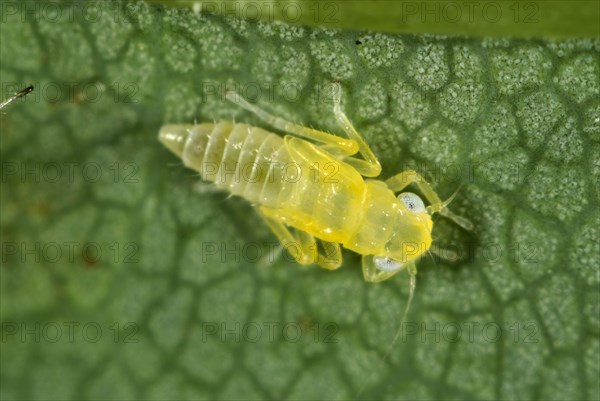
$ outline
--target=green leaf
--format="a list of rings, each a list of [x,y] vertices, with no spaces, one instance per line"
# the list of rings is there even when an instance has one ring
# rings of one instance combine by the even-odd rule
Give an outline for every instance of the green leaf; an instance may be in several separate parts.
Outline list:
[[[565,38],[598,37],[600,33],[598,25],[600,18],[600,4],[594,1],[582,0],[504,1],[485,0],[474,2],[436,1],[356,0],[283,0],[279,1],[263,0],[216,0],[199,2],[194,0],[150,0],[150,2],[180,7],[227,16],[235,16],[256,22],[261,21],[268,22],[279,21],[287,23],[350,29],[372,30],[391,33],[429,33],[455,35],[482,35],[493,36]]]
[[[144,3],[3,2],[0,29],[2,100],[31,83],[35,92],[1,110],[1,300],[2,340],[1,399],[352,399],[364,384],[360,399],[600,399],[599,199],[600,195],[600,43],[599,38],[555,40],[453,38],[431,35],[401,35],[291,26],[280,22],[252,23]],[[285,254],[265,268],[263,261],[276,240],[246,201],[196,186],[198,178],[156,140],[161,124],[235,119],[270,129],[255,117],[222,99],[225,88],[233,88],[277,115],[302,124],[339,133],[325,92],[334,79],[344,87],[343,108],[384,165],[383,178],[411,167],[421,172],[444,199],[463,184],[451,208],[474,222],[476,229],[468,233],[443,218],[435,219],[434,237],[440,245],[457,250],[462,258],[454,262],[426,257],[418,264],[417,291],[406,325],[385,363],[381,361],[394,337],[408,294],[407,277],[402,274],[380,285],[364,283],[358,255],[344,251],[344,266],[335,272],[297,265]]]

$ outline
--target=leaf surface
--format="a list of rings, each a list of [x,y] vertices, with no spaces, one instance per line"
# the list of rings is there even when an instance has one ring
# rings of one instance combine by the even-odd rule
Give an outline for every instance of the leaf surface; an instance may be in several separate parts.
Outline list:
[[[599,206],[600,186],[600,41],[596,38],[570,40],[449,38],[431,35],[401,35],[291,26],[280,22],[253,23],[143,3],[62,3],[41,3],[44,18],[22,18],[22,12],[6,12],[0,25],[2,98],[31,83],[36,91],[2,111],[0,155],[2,160],[1,225],[2,399],[282,399],[353,398],[364,383],[363,399],[598,399],[600,394]],[[467,233],[443,218],[435,219],[435,241],[461,253],[456,263],[425,257],[418,265],[417,293],[404,331],[385,364],[380,362],[394,335],[408,295],[404,274],[377,286],[363,282],[359,256],[344,251],[344,267],[334,272],[296,265],[285,253],[267,268],[259,265],[277,241],[246,201],[202,188],[195,190],[196,176],[156,141],[161,124],[234,119],[269,128],[222,97],[226,88],[233,88],[277,115],[305,125],[338,132],[326,91],[334,79],[344,87],[343,108],[384,165],[383,178],[412,167],[426,176],[443,199],[463,185],[451,208],[474,222],[476,229]]]

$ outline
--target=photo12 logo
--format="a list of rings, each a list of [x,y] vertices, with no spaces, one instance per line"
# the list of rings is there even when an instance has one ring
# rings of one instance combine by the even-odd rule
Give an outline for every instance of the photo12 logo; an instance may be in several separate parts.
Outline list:
[[[92,161],[88,162],[67,162],[69,161],[40,163],[36,162],[18,162],[4,161],[0,163],[1,167],[1,172],[0,179],[2,183],[18,182],[23,183],[27,182],[38,183],[61,184],[72,184],[79,181],[86,183],[96,183],[101,181],[106,182],[129,184],[138,184],[140,181],[137,176],[141,168],[135,162],[129,161],[116,161],[109,165],[107,165]]]
[[[138,335],[140,330],[139,325],[134,322],[117,322],[103,323],[92,321],[82,322],[74,321],[52,322],[24,322],[8,321],[1,324],[1,343],[4,344],[13,342],[30,343],[56,343],[60,342],[73,343],[81,342],[86,343],[97,343],[103,340],[118,343],[139,343]]]
[[[284,1],[203,1],[201,2],[191,2],[194,11],[199,14],[201,13],[216,14],[240,18],[250,22],[257,22],[261,21],[268,22],[281,21],[287,23],[300,23],[303,21],[311,21],[315,23],[339,23],[340,5],[338,1],[314,1],[306,2]]]
[[[399,5],[401,9],[401,22],[405,24],[412,22],[426,23],[430,22],[443,23],[473,23],[480,22],[496,24],[501,22],[530,24],[539,22],[540,8],[538,2],[529,1],[417,1],[401,1]]]
[[[95,265],[102,262],[115,263],[139,263],[139,245],[134,242],[127,242],[123,243],[117,242],[109,243],[89,241],[89,242],[70,241],[58,242],[53,241],[45,242],[25,242],[3,241],[1,245],[2,253],[2,263],[43,263],[47,264],[68,263],[73,263],[79,261],[83,261],[87,265]]]
[[[308,325],[296,322],[279,322],[275,321],[257,322],[220,322],[210,321],[201,323],[201,336],[200,340],[204,343],[209,341],[236,342],[234,343],[245,342],[255,343],[260,342],[285,342],[296,343],[303,339],[317,343],[338,343],[336,336],[339,329],[338,325],[334,322],[320,323],[316,322],[312,324]]]
[[[99,82],[65,82],[2,82],[2,98],[5,99],[27,86],[33,86],[34,90],[26,96],[22,97],[20,101],[37,103],[42,102],[55,104],[56,103],[67,102],[77,104],[85,102],[92,104],[107,100],[116,103],[139,103],[137,96],[139,89],[139,84],[135,82],[119,82],[117,81],[109,83]]]
[[[509,322],[501,325],[495,322],[464,321],[462,322],[448,322],[444,323],[436,322],[431,323],[419,322],[407,322],[402,325],[401,338],[402,342],[406,342],[411,338],[424,343],[456,342],[471,343],[481,342],[494,343],[501,341],[511,341],[515,343],[539,343],[538,335],[540,331],[537,323],[532,321],[522,322]]]

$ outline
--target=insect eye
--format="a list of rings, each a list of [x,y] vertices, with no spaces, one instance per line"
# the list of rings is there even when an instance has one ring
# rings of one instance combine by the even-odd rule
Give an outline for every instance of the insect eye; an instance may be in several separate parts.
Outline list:
[[[424,203],[419,196],[413,193],[405,192],[398,195],[398,199],[405,204],[409,211],[417,213],[425,211],[425,207]]]
[[[394,272],[399,270],[405,265],[398,261],[388,257],[384,256],[374,256],[373,259],[374,264],[377,269],[387,272]]]

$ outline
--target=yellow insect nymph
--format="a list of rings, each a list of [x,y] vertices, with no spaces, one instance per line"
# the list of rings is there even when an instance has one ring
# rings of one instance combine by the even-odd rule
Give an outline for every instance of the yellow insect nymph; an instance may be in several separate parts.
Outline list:
[[[414,171],[405,171],[383,181],[362,177],[377,177],[381,171],[380,163],[340,108],[341,88],[337,83],[333,110],[337,120],[349,138],[341,137],[295,124],[271,115],[232,91],[226,94],[227,99],[254,113],[271,126],[290,134],[283,137],[260,128],[233,122],[208,123],[196,125],[165,125],[160,129],[159,140],[182,160],[184,165],[199,172],[202,178],[251,202],[286,249],[301,264],[317,264],[326,269],[336,269],[342,265],[341,246],[362,255],[362,267],[365,280],[369,282],[384,281],[404,269],[411,275],[411,294],[416,273],[415,262],[428,250],[437,251],[432,244],[433,214],[438,212],[470,230],[471,224],[465,219],[454,215],[446,207],[449,201],[443,202],[424,179]],[[416,186],[429,203],[427,207],[417,194],[402,191],[412,184]],[[354,157],[358,152],[363,158]]]

